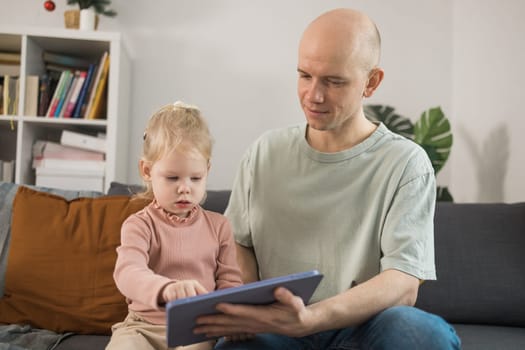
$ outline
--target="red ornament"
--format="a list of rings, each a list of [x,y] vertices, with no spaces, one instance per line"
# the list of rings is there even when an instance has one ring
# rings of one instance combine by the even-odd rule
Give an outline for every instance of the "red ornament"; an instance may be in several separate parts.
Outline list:
[[[44,2],[44,8],[48,11],[54,11],[56,6],[54,2],[50,0]]]

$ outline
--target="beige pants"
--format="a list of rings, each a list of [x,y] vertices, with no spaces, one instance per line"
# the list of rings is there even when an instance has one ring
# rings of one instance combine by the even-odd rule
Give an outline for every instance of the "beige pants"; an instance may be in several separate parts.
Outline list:
[[[131,311],[129,311],[128,315],[124,321],[113,325],[111,339],[105,350],[165,350],[169,349],[180,350],[211,350],[215,342],[213,341],[205,342],[182,347],[170,348],[167,347],[166,332],[166,325],[154,325],[144,320]]]

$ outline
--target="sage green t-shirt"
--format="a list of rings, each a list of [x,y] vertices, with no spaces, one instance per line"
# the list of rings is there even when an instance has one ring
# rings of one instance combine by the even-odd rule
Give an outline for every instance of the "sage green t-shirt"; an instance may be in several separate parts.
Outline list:
[[[399,270],[423,280],[435,278],[433,231],[433,220],[435,204],[435,177],[430,161],[422,148],[412,141],[391,132],[382,124],[363,142],[347,150],[335,153],[321,153],[310,147],[305,138],[306,124],[266,132],[245,153],[237,173],[228,207],[225,214],[231,222],[236,240],[241,245],[254,248],[259,267],[260,279],[316,269],[325,275],[311,301],[318,301],[340,293],[356,283],[361,283],[387,269]]]

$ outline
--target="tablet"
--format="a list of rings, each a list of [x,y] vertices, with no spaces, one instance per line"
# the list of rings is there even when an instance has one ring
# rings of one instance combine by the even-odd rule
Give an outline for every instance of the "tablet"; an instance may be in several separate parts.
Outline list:
[[[281,286],[287,288],[294,294],[302,298],[305,304],[307,304],[324,275],[315,270],[299,273],[254,282],[239,286],[215,291],[206,294],[170,301],[166,306],[167,330],[167,342],[169,347],[191,344],[213,339],[207,337],[203,334],[194,334],[193,330],[196,325],[195,321],[198,316],[218,313],[215,307],[218,303],[247,304],[257,305],[270,304],[275,301],[273,293],[276,288]]]

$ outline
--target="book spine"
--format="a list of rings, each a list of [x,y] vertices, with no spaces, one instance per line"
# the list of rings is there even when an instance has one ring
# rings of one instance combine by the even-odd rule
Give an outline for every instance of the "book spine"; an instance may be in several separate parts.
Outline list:
[[[43,62],[64,66],[75,68],[86,68],[89,66],[90,62],[86,59],[65,54],[46,51],[44,51],[42,55]]]
[[[101,114],[103,99],[102,97],[105,92],[108,73],[109,71],[110,57],[111,56],[107,55],[102,72],[100,76],[100,80],[97,86],[97,90],[96,90],[94,99],[93,100],[93,104],[91,109],[89,113],[86,117],[88,119],[92,119],[101,118]]]
[[[60,75],[59,81],[58,82],[53,92],[53,93],[46,115],[48,117],[54,117],[54,114],[57,107],[58,101],[58,97],[60,93],[60,91],[63,87],[64,83],[67,73],[67,71],[63,71]]]
[[[73,132],[68,130],[63,130],[61,136],[60,143],[63,145],[81,148],[82,149],[88,150],[105,153],[106,151],[105,139],[100,138],[93,136],[80,133]]]
[[[64,84],[63,88],[60,93],[56,110],[55,109],[54,116],[56,117],[60,117],[63,105],[70,88],[73,81],[74,75],[70,72],[68,72],[68,74]]]
[[[108,59],[108,53],[106,50],[102,56],[100,60],[94,80],[92,86],[90,90],[89,98],[87,102],[86,110],[84,114],[84,118],[87,118],[90,114],[93,104],[93,102],[100,79],[107,59]]]
[[[91,64],[88,69],[86,78],[83,85],[79,95],[78,100],[75,107],[73,115],[74,118],[81,118],[82,116],[81,111],[82,113],[82,108],[85,104],[86,97],[88,93],[90,85],[92,84],[94,73],[96,69],[96,64]]]
[[[50,88],[51,88],[49,75],[45,74],[40,78],[39,91],[38,116],[45,116],[47,110],[49,105],[50,95]]]
[[[80,91],[84,83],[86,76],[87,72],[85,71],[81,71],[77,80],[75,83],[72,93],[68,102],[64,113],[64,118],[68,118],[72,117],[75,106],[79,96]]]

